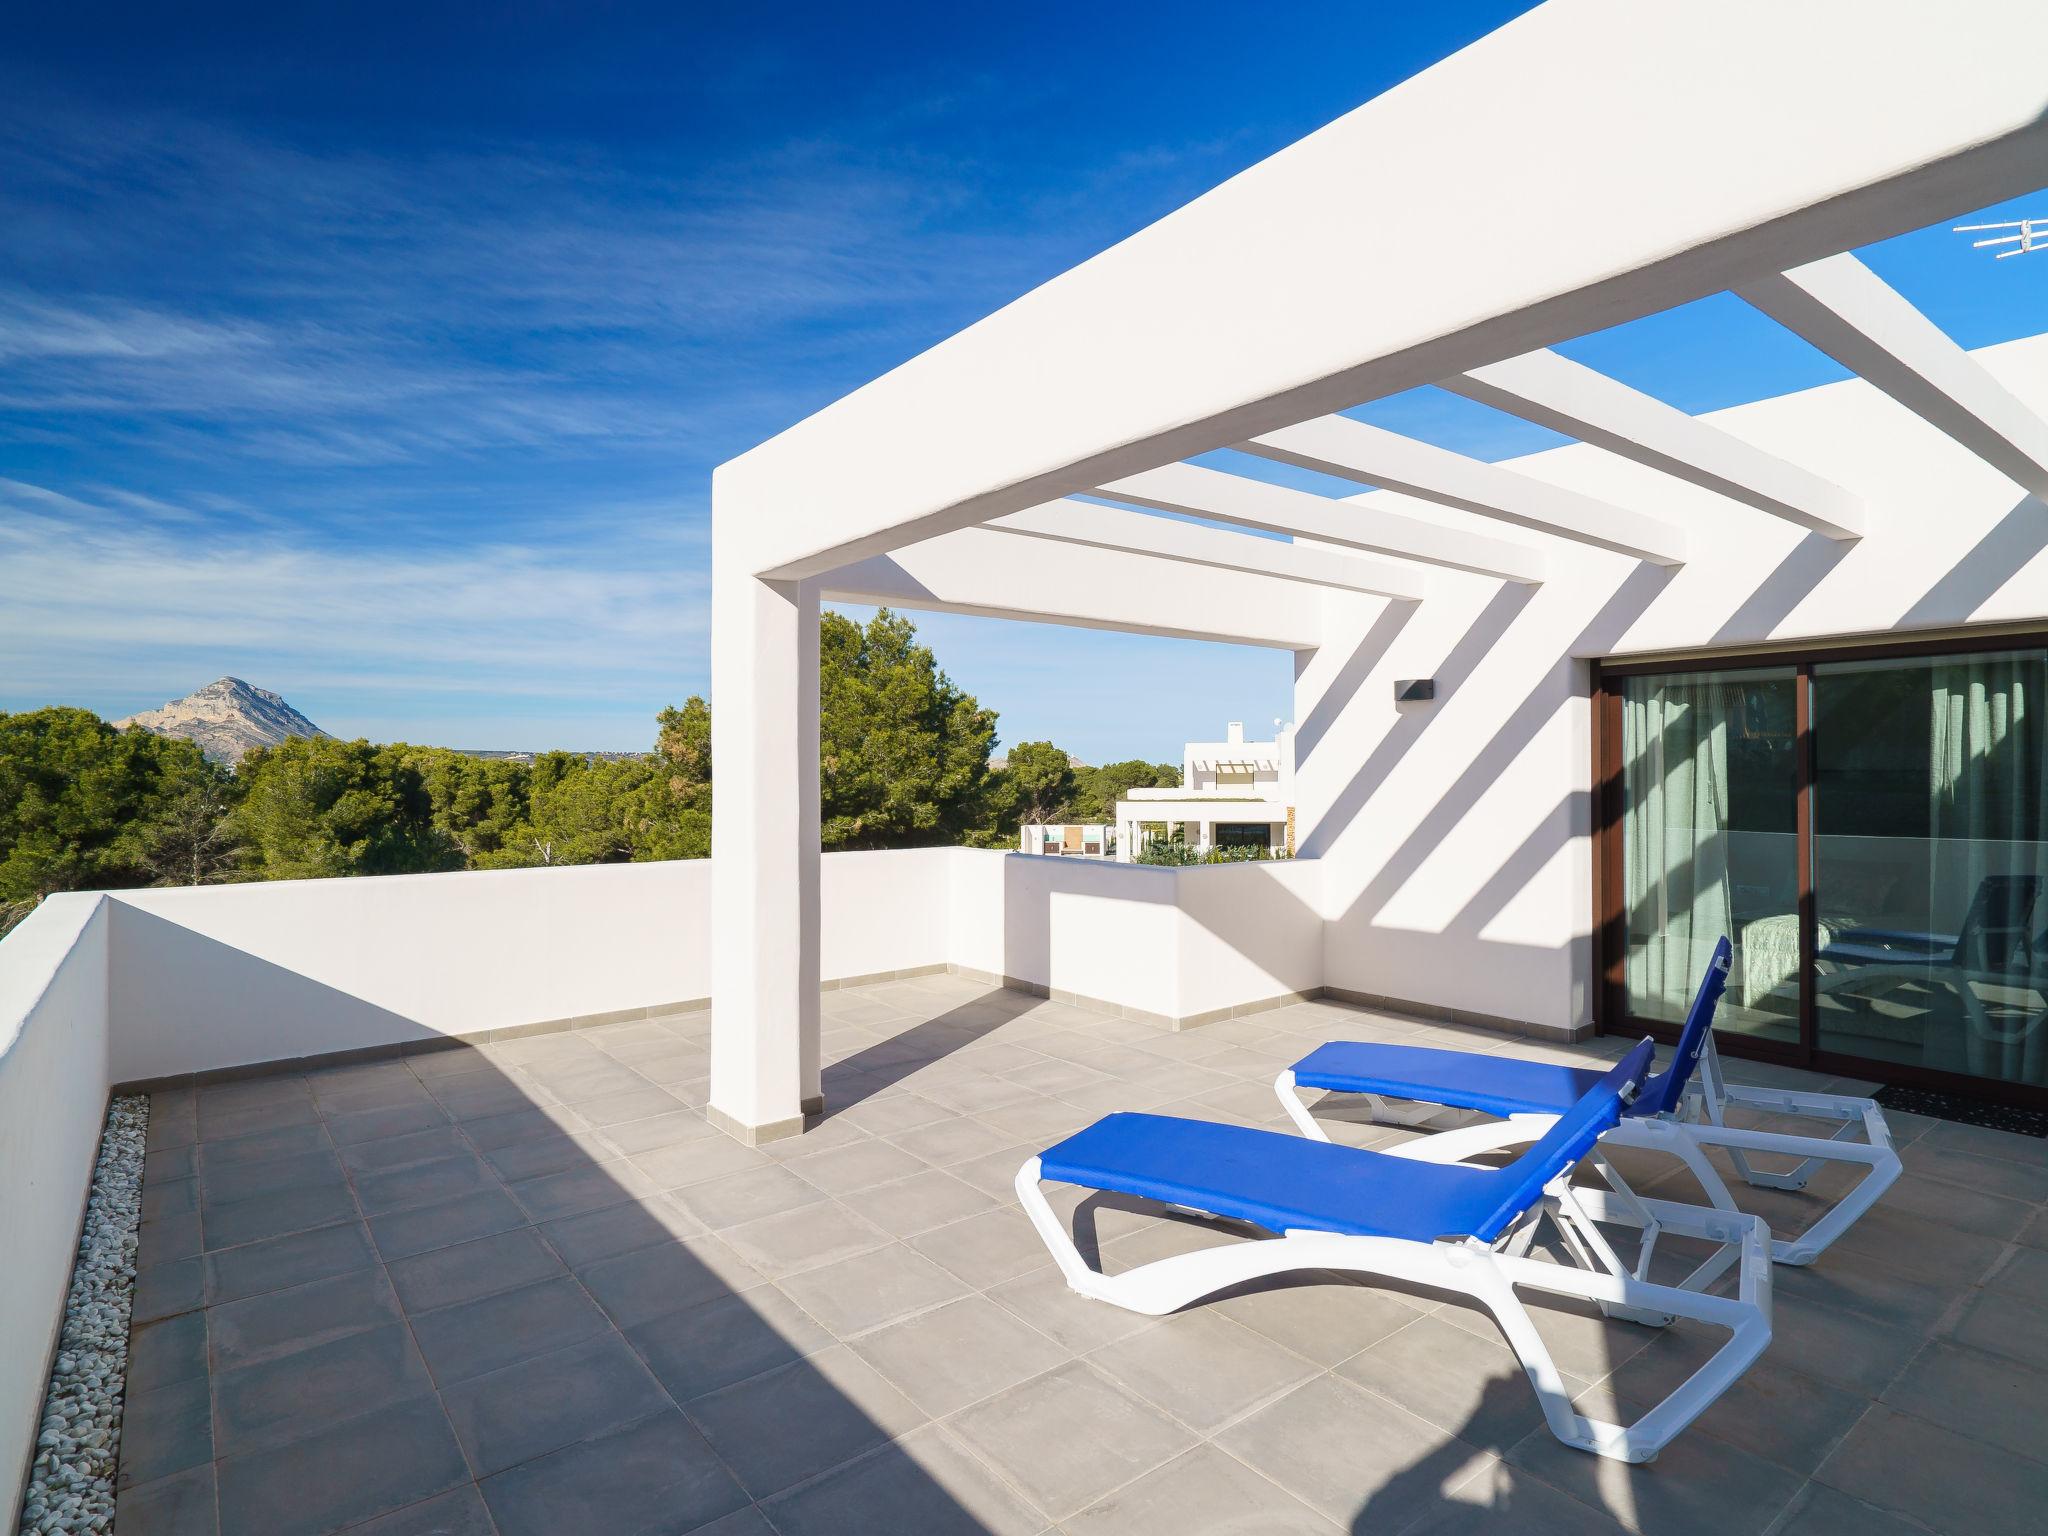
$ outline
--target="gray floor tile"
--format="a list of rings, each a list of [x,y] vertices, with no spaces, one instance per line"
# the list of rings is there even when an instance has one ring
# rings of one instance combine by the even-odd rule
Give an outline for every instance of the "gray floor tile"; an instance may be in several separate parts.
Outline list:
[[[657,1186],[625,1160],[610,1163],[589,1165],[543,1177],[514,1183],[507,1186],[533,1222],[540,1223],[645,1197],[657,1192]]]
[[[530,1137],[495,1148],[484,1155],[494,1171],[505,1181],[517,1182],[619,1161],[621,1156],[594,1130],[555,1129],[548,1134]]]
[[[453,1384],[610,1332],[610,1322],[573,1276],[565,1275],[436,1310],[411,1314],[411,1327],[436,1383],[444,1390]]]
[[[349,1536],[497,1536],[497,1532],[482,1498],[474,1484],[466,1485],[407,1506],[349,1529]]]
[[[195,1310],[160,1321],[138,1325],[130,1334],[126,1387],[127,1392],[138,1393],[205,1375],[209,1368],[207,1313]]]
[[[1051,1256],[1033,1226],[1018,1208],[1002,1207],[930,1230],[908,1240],[908,1245],[948,1270],[978,1291],[1052,1263]]]
[[[778,1166],[768,1165],[691,1183],[671,1191],[674,1202],[713,1231],[816,1203],[826,1198],[822,1192],[796,1174]],[[638,1160],[643,1163],[668,1155],[658,1152]],[[692,1152],[697,1144],[669,1151]]]
[[[1256,1331],[1322,1366],[1335,1366],[1417,1318],[1417,1308],[1405,1294],[1329,1276],[1302,1275],[1259,1284],[1203,1302],[1204,1306]]]
[[[155,1264],[199,1255],[204,1249],[203,1230],[199,1215],[196,1211],[168,1215],[155,1219],[145,1219],[140,1222],[138,1235],[140,1256],[148,1263]]]
[[[898,1243],[797,1275],[783,1281],[783,1289],[803,1308],[843,1340],[964,1295],[969,1288],[946,1270]]]
[[[471,1148],[462,1133],[450,1124],[441,1127],[343,1146],[339,1161],[354,1174],[369,1174],[410,1167],[468,1153]]]
[[[1714,1435],[1750,1453],[1803,1476],[1810,1476],[1860,1418],[1869,1401],[1864,1393],[1829,1383],[1783,1365],[1772,1351],[1767,1351],[1696,1422],[1698,1432]],[[1624,1423],[1672,1393],[1726,1338],[1725,1332],[1681,1323],[1674,1325],[1581,1401],[1582,1410]]]
[[[382,1268],[358,1269],[285,1290],[271,1292],[213,1308],[209,1317],[213,1366],[218,1371],[236,1369],[401,1321],[399,1306]]]
[[[834,1201],[807,1205],[758,1220],[720,1229],[720,1237],[764,1276],[778,1278],[830,1263],[892,1242],[891,1236]]]
[[[782,1165],[829,1194],[846,1195],[925,1171],[930,1165],[913,1155],[885,1141],[865,1137],[855,1142],[812,1154],[787,1159]]]
[[[861,1336],[852,1347],[919,1407],[933,1417],[942,1417],[1066,1362],[1070,1352],[984,1296],[970,1296]]]
[[[662,1194],[542,1224],[538,1230],[564,1261],[575,1267],[616,1255],[702,1233],[704,1227]]]
[[[1216,1313],[1194,1309],[1165,1320],[1159,1328],[1144,1330],[1092,1353],[1086,1358],[1103,1372],[1205,1436],[1266,1404],[1319,1372],[1320,1367]]]
[[[691,1532],[746,1505],[748,1499],[696,1430],[673,1407],[664,1407],[648,1418],[538,1458],[486,1479],[480,1486],[502,1536],[555,1536],[585,1530],[624,1533]]]
[[[1986,1287],[2042,1307],[2048,1307],[2048,1251],[2020,1244],[1998,1264],[1985,1281]]]
[[[219,1456],[235,1456],[306,1438],[367,1412],[413,1398],[431,1395],[433,1385],[404,1324],[395,1323],[273,1357],[257,1364],[217,1372],[213,1380],[215,1429]]]
[[[527,1214],[507,1191],[491,1187],[441,1203],[380,1215],[368,1223],[376,1246],[386,1263],[528,1224]]]
[[[440,1405],[429,1396],[369,1413],[282,1447],[225,1459],[218,1464],[221,1532],[268,1536],[319,1536],[390,1513],[467,1482],[470,1475]]]
[[[627,1338],[666,1390],[680,1403],[785,1366],[833,1346],[835,1338],[773,1285],[719,1298],[685,1310],[673,1311],[625,1331]]]
[[[208,1161],[202,1168],[197,1183],[202,1203],[206,1209],[292,1190],[339,1187],[348,1181],[340,1160],[332,1150],[323,1148],[294,1155],[263,1160],[216,1164]],[[184,1185],[161,1185],[145,1192],[144,1206],[147,1214],[151,1197],[167,1191],[184,1189]]]
[[[326,1120],[328,1132],[337,1145],[344,1146],[391,1138],[433,1129],[450,1123],[447,1111],[430,1097],[424,1095],[414,1101],[330,1114]]]
[[[897,1238],[906,1238],[996,1207],[996,1201],[945,1171],[929,1168],[908,1178],[840,1197],[842,1204]]]
[[[204,1208],[203,1220],[207,1250],[216,1250],[359,1219],[354,1196],[345,1183],[286,1190]]]
[[[210,1304],[218,1305],[374,1266],[378,1259],[367,1228],[359,1222],[351,1222],[210,1253],[205,1258],[206,1295]]]
[[[605,1126],[599,1133],[603,1141],[620,1155],[637,1155],[706,1139],[720,1134],[696,1111],[679,1107],[673,1111]]]
[[[620,1328],[634,1327],[670,1312],[688,1309],[761,1283],[764,1278],[714,1235],[682,1238],[578,1267],[576,1275]]]
[[[880,1375],[840,1345],[798,1362],[690,1401],[686,1411],[752,1497],[763,1500],[878,1446],[920,1423],[924,1417]]]
[[[1503,1340],[1482,1338],[1437,1316],[1411,1315],[1413,1321],[1338,1366],[1336,1374],[1480,1449],[1501,1455],[1544,1422],[1542,1409],[1516,1356]],[[1576,1393],[1585,1383],[1566,1375],[1566,1389]]]
[[[1215,1443],[1327,1517],[1369,1531],[1399,1531],[1429,1511],[1448,1489],[1465,1480],[1484,1457],[1385,1400],[1325,1375],[1223,1431]],[[1370,1509],[1370,1524],[1360,1513]]]
[[[1951,1428],[2023,1456],[2048,1460],[2048,1372],[1994,1355],[1936,1340],[1925,1348],[1883,1394],[1882,1402],[1898,1411]],[[2041,1326],[2037,1311],[2034,1327]]]
[[[1646,1536],[1750,1536],[1765,1531],[1806,1480],[1801,1475],[1773,1465],[1706,1434],[1680,1435],[1664,1448],[1652,1465],[1628,1465],[1564,1446],[1547,1428],[1538,1428],[1509,1453],[1507,1461]]]
[[[1341,1528],[1213,1445],[1203,1444],[1089,1506],[1061,1524],[1070,1536],[1233,1536],[1243,1533],[1270,1533],[1274,1536],[1334,1536]]]
[[[1092,1367],[1075,1361],[965,1409],[949,1425],[974,1453],[1023,1491],[1036,1507],[1055,1519],[1064,1519],[1190,1448],[1195,1436]]]
[[[948,1167],[1003,1148],[1015,1139],[969,1118],[957,1117],[899,1133],[889,1138],[894,1144],[925,1162],[937,1166]]]
[[[1925,1536],[1925,1528],[1816,1482],[1808,1484],[1795,1498],[1791,1507],[1771,1536]]]
[[[118,1481],[123,1486],[150,1483],[215,1459],[209,1381],[206,1377],[189,1378],[143,1392],[129,1393],[123,1406]]]
[[[1983,1441],[1967,1438],[1949,1428],[1875,1405],[1818,1473],[1816,1479],[1858,1499],[1955,1536],[2012,1536],[2040,1531],[2043,1508],[2048,1508],[2048,1463],[2016,1456]]]
[[[497,1178],[480,1157],[466,1151],[459,1156],[357,1175],[354,1181],[357,1199],[365,1215],[372,1217],[414,1207],[437,1204],[477,1192],[497,1189]]]
[[[939,1427],[931,1424],[770,1501],[763,1507],[781,1536],[893,1536],[911,1531],[923,1536],[1028,1536],[1045,1528],[1045,1519]]]
[[[622,1091],[590,1099],[571,1100],[584,1119],[593,1127],[616,1126],[678,1111],[681,1105],[672,1095],[643,1081],[640,1085],[627,1087]]]
[[[206,1272],[202,1260],[195,1256],[146,1265],[138,1269],[131,1304],[131,1319],[141,1323],[186,1312],[205,1304]]]
[[[442,1395],[449,1419],[477,1476],[482,1478],[647,1417],[667,1405],[668,1399],[621,1337],[609,1332],[583,1343],[451,1386]]]
[[[1160,1320],[1072,1292],[1057,1269],[1040,1270],[989,1289],[986,1295],[1074,1353],[1084,1353],[1143,1329],[1160,1326]]]
[[[470,1145],[482,1152],[489,1152],[530,1139],[586,1129],[586,1125],[578,1111],[559,1105],[529,1105],[523,1109],[465,1122],[459,1130]]]
[[[1618,1536],[1625,1528],[1607,1516],[1554,1489],[1524,1469],[1488,1457],[1468,1477],[1449,1488],[1415,1522],[1401,1529],[1401,1536],[1566,1536]],[[1375,1504],[1384,1496],[1375,1493],[1352,1523],[1352,1530],[1376,1530]],[[1395,1505],[1406,1505],[1405,1489],[1394,1487],[1383,1499]]]
[[[1989,1289],[1975,1293],[1964,1306],[1952,1332],[1956,1342],[2048,1371],[2048,1329],[2043,1329],[2040,1305],[2006,1291]]]
[[[116,1497],[115,1526],[121,1536],[217,1536],[217,1502],[214,1465],[208,1462],[151,1482],[122,1488]]]
[[[1595,1380],[1616,1369],[1651,1342],[1655,1331],[1640,1325],[1606,1318],[1590,1303],[1567,1302],[1560,1298],[1531,1297],[1524,1293],[1529,1315],[1559,1369],[1582,1380]],[[1490,1314],[1475,1305],[1450,1304],[1440,1308],[1431,1315],[1491,1342],[1501,1340],[1500,1330]]]
[[[564,1273],[563,1263],[536,1228],[524,1227],[397,1261],[389,1265],[389,1276],[400,1302],[408,1312],[418,1313],[474,1300]]]

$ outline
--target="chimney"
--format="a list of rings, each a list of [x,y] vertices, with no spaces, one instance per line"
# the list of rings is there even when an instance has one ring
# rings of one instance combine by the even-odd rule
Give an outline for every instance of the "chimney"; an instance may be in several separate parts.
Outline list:
[[[1227,729],[1227,740],[1230,745],[1241,746],[1244,741],[1243,726],[1242,722],[1229,722]]]

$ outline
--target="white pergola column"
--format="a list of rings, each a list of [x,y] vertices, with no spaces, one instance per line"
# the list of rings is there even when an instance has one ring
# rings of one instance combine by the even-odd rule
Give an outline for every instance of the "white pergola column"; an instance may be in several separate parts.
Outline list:
[[[711,1076],[708,1114],[713,1123],[744,1142],[759,1143],[800,1133],[805,1115],[822,1112],[819,997],[820,873],[818,588],[815,582],[764,581],[719,560],[714,546],[712,629],[713,758],[720,776],[713,803]]]

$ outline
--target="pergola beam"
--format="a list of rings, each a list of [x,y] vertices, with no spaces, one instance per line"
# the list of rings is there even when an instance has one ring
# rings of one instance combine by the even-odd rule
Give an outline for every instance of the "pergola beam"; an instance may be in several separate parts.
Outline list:
[[[1687,555],[1684,531],[1598,499],[1344,416],[1326,416],[1263,435],[1238,446],[1247,453],[1390,490],[1666,566],[1682,565]]]
[[[1714,5],[1617,5],[1608,0],[1555,0],[1283,150],[722,467],[713,484],[751,572],[791,579],[1042,503],[1738,286],[2038,186],[2048,144],[2048,94],[2037,62],[2048,49],[2048,8],[2022,0],[1960,0],[1943,7],[1857,0],[1724,0]],[[1496,230],[1528,233],[1504,260]],[[1927,90],[1927,81],[1954,79],[1969,88]]]
[[[1426,594],[1426,573],[1417,567],[1310,550],[1288,542],[1193,525],[1133,511],[1067,499],[996,519],[989,527],[1026,536],[1092,548],[1141,553],[1188,564],[1243,571],[1316,586],[1335,588],[1403,601],[1420,601]]]
[[[823,599],[1293,650],[1311,649],[1321,644],[1321,603],[1304,600],[1299,584],[1261,575],[1185,563],[1129,551],[1097,550],[1081,556],[1053,540],[995,529],[971,527],[835,569],[817,580]]]
[[[2048,422],[2017,398],[1932,321],[1852,254],[1841,254],[1736,288],[1737,295],[1871,383],[2037,497],[2048,497]]]
[[[1614,453],[1837,540],[1858,539],[1865,531],[1863,502],[1841,487],[1656,398],[1553,351],[1542,349],[1440,381],[1442,389]]]
[[[1429,521],[1188,464],[1173,464],[1100,485],[1101,495],[1134,504],[1389,555],[1530,585],[1542,582],[1548,570],[1542,551]]]

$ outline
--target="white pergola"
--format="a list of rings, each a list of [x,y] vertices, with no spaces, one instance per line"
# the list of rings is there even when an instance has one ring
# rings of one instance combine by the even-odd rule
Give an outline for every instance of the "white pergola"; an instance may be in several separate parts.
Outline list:
[[[1592,554],[1673,570],[1697,555],[1703,525],[1473,459],[1335,413],[1421,385],[1438,385],[1830,542],[1866,534],[1866,502],[1835,480],[1548,350],[1576,336],[1731,290],[2032,494],[2048,495],[2048,424],[1853,255],[1851,250],[2048,183],[2048,8],[2033,0],[1709,0],[1664,4],[1553,0],[727,464],[714,475],[713,690],[716,748],[713,1115],[736,1135],[789,1135],[820,1105],[817,608],[827,598],[1316,651],[1334,604],[1428,605],[1452,584],[1537,587]],[[1359,500],[1337,500],[1183,462],[1224,447],[1358,482]],[[1217,528],[1148,516],[1132,507],[1192,514]]]

